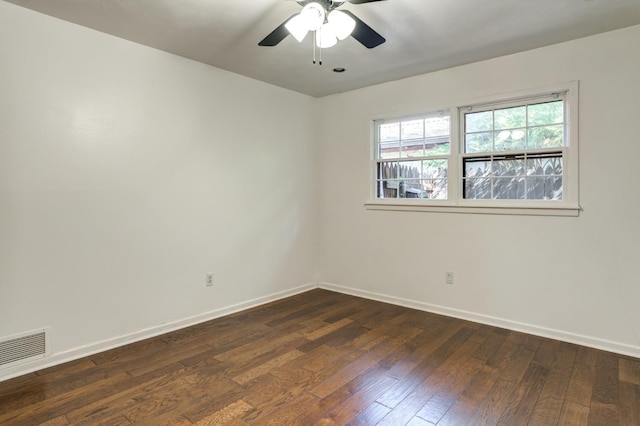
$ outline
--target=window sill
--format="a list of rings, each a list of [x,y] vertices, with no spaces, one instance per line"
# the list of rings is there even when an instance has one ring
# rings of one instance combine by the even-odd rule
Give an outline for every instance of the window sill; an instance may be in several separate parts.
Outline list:
[[[365,203],[365,209],[370,210],[399,211],[428,212],[447,213],[477,214],[508,215],[547,216],[578,217],[581,209],[579,206],[535,206],[531,207],[505,206],[469,205],[455,205],[444,202],[434,202],[427,204],[422,202],[394,200],[394,201],[371,200]]]

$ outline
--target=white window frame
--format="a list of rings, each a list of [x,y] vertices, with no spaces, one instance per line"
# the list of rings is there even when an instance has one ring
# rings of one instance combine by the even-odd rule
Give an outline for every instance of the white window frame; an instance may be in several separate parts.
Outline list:
[[[450,111],[448,110],[438,110],[416,115],[404,116],[379,120],[374,120],[374,125],[377,129],[379,125],[383,125],[388,123],[403,122],[417,120],[425,120],[431,118],[440,117],[446,115],[449,119],[449,146],[451,142],[450,136],[453,128],[451,120]],[[374,158],[375,166],[374,179],[378,181],[378,168],[380,163],[391,162],[396,162],[400,163],[405,162],[429,160],[442,160],[447,161],[447,168],[450,168],[451,158],[451,152],[448,154],[438,154],[434,155],[430,154],[424,156],[410,157],[402,157],[386,159],[382,159],[375,155]],[[376,148],[380,146],[379,135],[376,131],[374,135],[374,144]],[[377,184],[372,197],[377,199]],[[447,200],[432,199],[428,199],[433,202],[441,202]],[[449,180],[447,176],[447,192],[449,189]],[[402,150],[402,140],[399,149]],[[398,175],[397,180],[402,180]],[[396,200],[391,197],[390,200]],[[426,136],[423,141],[426,141]]]
[[[541,88],[484,97],[466,102],[460,102],[450,107],[433,109],[423,114],[409,113],[406,117],[430,115],[442,111],[449,112],[451,125],[451,145],[448,167],[448,200],[414,199],[385,199],[377,198],[376,184],[377,178],[377,141],[375,137],[375,122],[385,121],[379,118],[371,120],[371,165],[370,198],[365,204],[366,208],[372,210],[419,211],[434,212],[529,215],[578,216],[580,209],[579,203],[578,106],[578,95],[579,83],[575,81]],[[519,101],[524,104],[535,98],[558,97],[565,97],[565,137],[567,142],[564,147],[557,149],[563,152],[563,200],[479,200],[463,198],[463,146],[464,124],[461,119],[464,110],[470,108],[481,108],[493,105],[500,106],[512,103],[516,106]]]

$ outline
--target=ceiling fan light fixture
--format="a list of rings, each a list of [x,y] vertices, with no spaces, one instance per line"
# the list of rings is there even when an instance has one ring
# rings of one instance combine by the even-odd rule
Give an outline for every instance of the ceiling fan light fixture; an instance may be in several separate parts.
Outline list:
[[[306,23],[304,19],[298,14],[290,19],[285,25],[285,27],[294,38],[300,43],[303,41],[309,31]]]
[[[315,2],[311,2],[304,6],[302,10],[299,15],[305,24],[308,31],[315,31],[319,29],[323,24],[325,20],[325,11],[324,7],[320,4]]]
[[[333,26],[329,24],[324,24],[316,33],[316,45],[321,48],[324,49],[332,47],[336,45],[338,40],[334,30]]]
[[[333,28],[334,33],[339,40],[343,40],[350,36],[354,29],[355,29],[356,23],[354,19],[345,13],[337,10],[332,10],[329,14],[327,18],[329,23]]]

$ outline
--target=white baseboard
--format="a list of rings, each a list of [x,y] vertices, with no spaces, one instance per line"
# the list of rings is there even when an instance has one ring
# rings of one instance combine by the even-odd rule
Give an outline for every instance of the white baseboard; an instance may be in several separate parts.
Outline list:
[[[640,359],[640,347],[538,326],[456,309],[414,301],[389,295],[342,286],[324,282],[306,284],[295,288],[272,294],[169,323],[141,330],[125,335],[105,340],[51,355],[50,357],[0,370],[0,382],[16,377],[88,356],[149,338],[198,324],[227,315],[275,301],[317,288],[322,288],[328,290],[433,313],[517,331],[635,357]]]
[[[317,283],[310,283],[298,287],[239,303],[187,318],[137,331],[132,333],[101,341],[62,352],[35,361],[0,369],[0,382],[16,377],[95,354],[101,352],[177,330],[198,324],[227,315],[248,309],[285,298],[317,288]]]
[[[320,282],[317,287],[324,289],[387,303],[470,321],[498,327],[585,346],[629,356],[640,358],[640,347],[583,335],[538,326],[466,311],[410,300],[393,296],[328,283]]]

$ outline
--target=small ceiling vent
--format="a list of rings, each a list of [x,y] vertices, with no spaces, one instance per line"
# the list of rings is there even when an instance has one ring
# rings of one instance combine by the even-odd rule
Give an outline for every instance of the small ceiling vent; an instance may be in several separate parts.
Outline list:
[[[48,353],[47,334],[45,329],[5,338],[0,338],[0,368],[4,368],[19,362],[32,360],[45,357]]]

